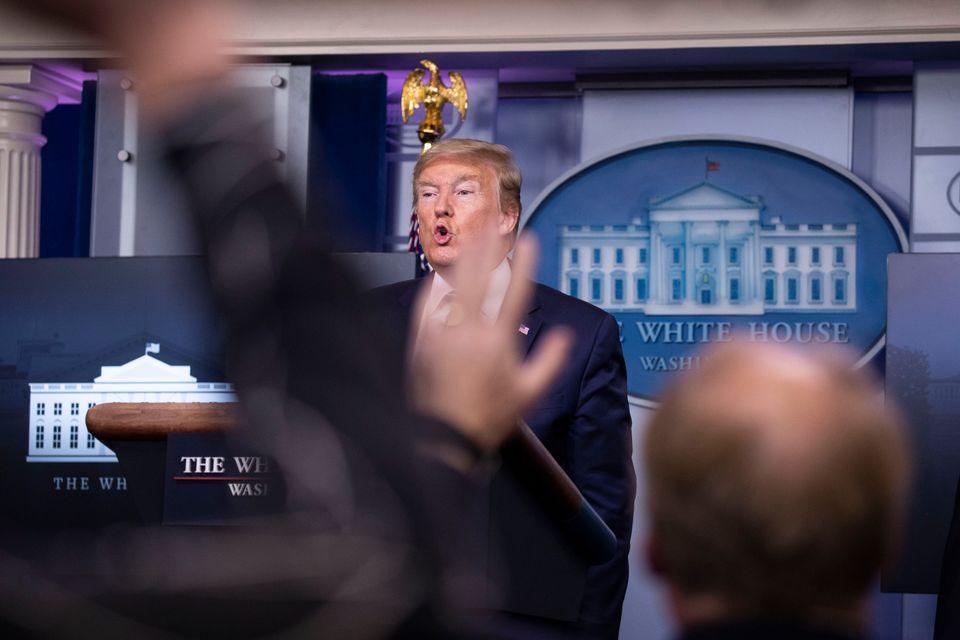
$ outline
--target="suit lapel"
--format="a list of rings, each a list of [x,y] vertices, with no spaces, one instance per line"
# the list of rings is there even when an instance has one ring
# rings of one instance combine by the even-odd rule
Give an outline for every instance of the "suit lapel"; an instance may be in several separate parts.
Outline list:
[[[409,286],[404,287],[396,298],[394,303],[389,310],[390,316],[386,321],[391,324],[391,329],[404,347],[402,355],[402,363],[405,368],[409,350],[408,341],[413,338],[411,331],[413,324],[414,307],[416,296],[421,287],[427,287],[431,286],[433,275],[409,281]]]
[[[539,285],[534,284],[534,296],[528,312],[522,321],[518,331],[521,335],[522,339],[522,347],[524,358],[528,356],[537,335],[542,325],[542,320],[538,311],[541,306]]]
[[[405,288],[400,294],[397,299],[397,303],[394,308],[395,317],[393,319],[403,340],[406,341],[409,336],[410,329],[412,322],[413,307],[418,289],[422,283],[429,280],[424,279],[412,281],[410,286]]]
[[[421,280],[411,281],[411,286],[403,288],[395,300],[395,304],[389,309],[390,317],[386,319],[395,335],[399,337],[405,345],[410,335],[413,318],[415,297],[420,286],[430,286],[431,276]],[[541,305],[539,285],[534,284],[534,295],[527,312],[517,329],[521,339],[522,351],[525,357],[529,354],[536,337],[542,327],[543,321],[539,312]],[[404,361],[407,355],[406,349],[404,355]]]

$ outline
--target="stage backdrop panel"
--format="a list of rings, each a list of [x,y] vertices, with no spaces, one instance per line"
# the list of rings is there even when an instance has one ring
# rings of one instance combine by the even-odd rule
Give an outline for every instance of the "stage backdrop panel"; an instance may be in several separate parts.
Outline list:
[[[773,88],[756,90],[722,89],[623,91],[584,91],[581,160],[585,161],[635,143],[661,139],[666,137],[715,135],[757,138],[806,150],[836,163],[847,169],[851,167],[852,149],[853,93],[850,88],[826,89],[802,89]]]
[[[883,590],[923,593],[937,593],[941,562],[952,515],[960,465],[960,342],[956,339],[955,319],[960,316],[960,286],[955,275],[960,271],[960,254],[904,254],[890,256],[888,264],[888,304],[886,386],[889,399],[899,405],[906,415],[916,462],[914,486],[903,553],[899,567],[883,577]]]
[[[7,489],[0,493],[0,510],[13,522],[67,526],[100,525],[107,522],[138,519],[124,475],[112,451],[88,435],[84,415],[95,404],[112,401],[184,401],[212,395],[221,400],[231,394],[221,366],[221,332],[207,290],[200,258],[68,258],[0,261],[0,443],[0,474]]]
[[[113,452],[86,432],[85,412],[101,402],[233,402],[233,386],[226,380],[222,365],[223,329],[209,294],[203,261],[196,257],[142,257],[0,260],[0,454],[0,478],[7,490],[0,492],[0,511],[9,522],[58,526],[84,526],[139,519],[123,473]],[[356,273],[365,286],[378,286],[413,277],[414,266],[411,254],[340,254],[340,259]]]
[[[700,366],[700,349],[708,344],[734,340],[843,344],[868,361],[881,350],[884,336],[886,258],[889,253],[905,250],[905,234],[882,199],[849,172],[823,159],[767,144],[734,139],[679,139],[635,147],[576,167],[526,211],[523,228],[537,233],[542,248],[537,280],[608,311],[619,322],[631,400],[651,407],[675,373]]]

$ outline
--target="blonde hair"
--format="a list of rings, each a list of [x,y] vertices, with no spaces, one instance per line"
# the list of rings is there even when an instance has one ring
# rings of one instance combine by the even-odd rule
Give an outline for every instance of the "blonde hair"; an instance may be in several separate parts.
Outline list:
[[[515,205],[518,217],[521,211],[521,197],[522,175],[514,160],[513,155],[509,148],[503,145],[474,139],[454,138],[438,142],[420,156],[414,168],[413,177],[413,206],[417,206],[417,194],[416,185],[423,171],[432,164],[440,160],[453,159],[487,165],[493,169],[497,178],[498,200],[503,211]]]
[[[803,616],[819,610],[853,605],[862,598],[896,544],[904,507],[908,471],[906,444],[897,417],[879,404],[876,390],[865,375],[832,353],[801,354],[780,346],[730,343],[708,352],[706,364],[684,377],[668,390],[646,433],[645,463],[655,562],[670,582],[686,593],[718,595],[746,615]]]

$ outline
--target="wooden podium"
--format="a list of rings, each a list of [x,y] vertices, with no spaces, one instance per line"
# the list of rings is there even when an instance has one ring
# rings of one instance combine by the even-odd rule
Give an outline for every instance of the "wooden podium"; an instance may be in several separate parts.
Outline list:
[[[610,560],[617,550],[617,540],[548,451],[524,423],[516,436],[501,446],[503,465],[493,480],[490,498],[486,557],[501,557],[499,566],[488,565],[488,573],[505,587],[488,601],[496,609],[566,621],[576,620],[587,568]],[[168,438],[173,434],[206,434],[227,432],[237,421],[236,405],[221,403],[103,403],[87,412],[88,431],[114,450],[128,478],[128,486],[146,523],[168,523],[169,500],[165,501],[165,491],[169,491]]]
[[[228,431],[236,422],[236,406],[230,403],[102,403],[87,411],[86,422],[88,431],[115,452],[128,480],[128,488],[145,523],[153,524],[162,522],[167,455],[167,439],[170,434],[217,433]]]

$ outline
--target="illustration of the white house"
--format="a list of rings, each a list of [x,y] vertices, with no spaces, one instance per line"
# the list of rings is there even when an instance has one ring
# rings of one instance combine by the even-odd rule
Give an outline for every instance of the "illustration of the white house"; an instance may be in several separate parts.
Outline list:
[[[231,384],[219,382],[199,382],[190,374],[190,366],[172,366],[148,354],[159,352],[159,344],[148,343],[145,355],[119,366],[101,366],[101,375],[90,382],[30,383],[30,406],[28,462],[116,462],[116,456],[111,450],[87,432],[85,420],[86,412],[99,403],[114,402],[235,402],[236,398]]]
[[[857,225],[850,223],[784,223],[779,215],[761,222],[764,205],[760,196],[740,196],[706,181],[674,195],[649,201],[647,225],[639,217],[630,224],[561,225],[559,229],[559,281],[561,290],[610,311],[641,311],[647,314],[758,315],[768,312],[856,311]]]

